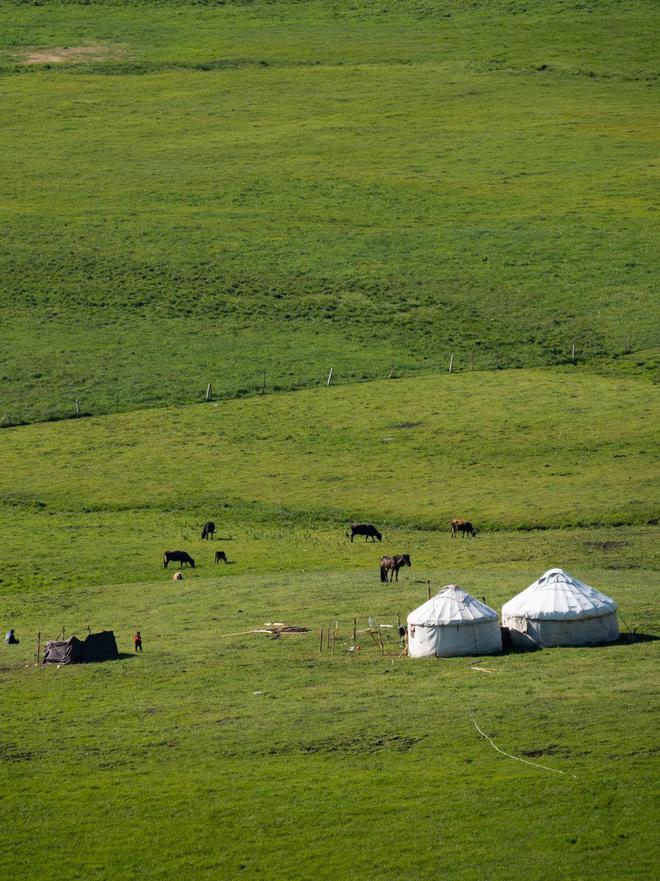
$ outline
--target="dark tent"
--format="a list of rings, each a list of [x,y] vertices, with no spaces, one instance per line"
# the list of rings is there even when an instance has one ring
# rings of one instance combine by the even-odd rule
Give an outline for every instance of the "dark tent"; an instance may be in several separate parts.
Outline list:
[[[67,664],[80,663],[84,661],[84,643],[74,636],[67,640],[52,641],[46,642],[43,661],[44,664]]]
[[[118,658],[118,650],[113,631],[104,631],[99,633],[88,635],[84,642],[73,636],[65,641],[51,641],[46,643],[43,664],[69,664],[104,661]]]
[[[110,660],[118,658],[118,649],[113,631],[101,631],[103,632],[88,635],[84,643],[84,661],[89,662],[93,662]]]

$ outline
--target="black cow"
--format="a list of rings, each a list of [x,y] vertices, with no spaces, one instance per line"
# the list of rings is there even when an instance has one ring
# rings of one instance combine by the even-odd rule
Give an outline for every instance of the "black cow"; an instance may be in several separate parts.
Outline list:
[[[381,541],[382,537],[381,533],[376,528],[376,527],[370,524],[352,524],[350,528],[350,538],[352,543],[355,535],[365,535],[365,542],[371,537],[372,541],[376,540]]]
[[[204,524],[201,536],[202,540],[209,539],[213,539],[215,535],[216,529],[214,522],[210,521]]]
[[[222,561],[225,563],[229,563],[228,562],[226,555],[224,551],[219,550],[215,552],[215,562],[216,564]]]
[[[168,564],[171,562],[179,562],[181,569],[185,563],[187,565],[195,569],[195,563],[191,556],[186,552],[178,550],[173,551],[165,551],[163,558],[164,568],[168,568]]]

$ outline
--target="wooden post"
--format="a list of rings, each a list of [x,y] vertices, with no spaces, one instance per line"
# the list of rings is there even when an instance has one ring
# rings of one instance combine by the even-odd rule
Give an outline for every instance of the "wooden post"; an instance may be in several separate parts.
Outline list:
[[[451,375],[453,369],[454,355],[453,353],[450,358],[449,366],[448,371]]]
[[[428,598],[430,601],[431,597],[431,583],[430,581],[431,580],[427,581],[427,588]]]
[[[333,626],[332,633],[332,647],[331,651],[334,656],[335,653],[335,649],[336,631],[334,627]]]
[[[75,402],[75,411],[78,416],[80,413],[80,404],[79,399],[76,399]]]
[[[576,350],[575,342],[573,342],[572,346],[571,355],[571,359],[574,364],[575,362],[575,348]]]
[[[319,650],[322,655],[323,649],[323,626],[321,626],[320,629],[320,639]]]
[[[265,395],[266,383],[266,372],[264,369],[263,373],[262,382],[262,388],[261,393]]]
[[[394,378],[395,368],[395,367],[393,364],[390,370],[388,378],[390,379]]]
[[[330,368],[330,370],[328,376],[326,384],[328,388],[331,384],[333,373],[333,368]]]
[[[210,381],[207,386],[205,397],[206,402],[212,401],[213,397],[212,390],[212,385]]]
[[[36,664],[38,667],[40,660],[40,652],[41,636],[41,632],[39,631],[37,635],[36,654]]]
[[[357,622],[357,618],[354,618],[353,629],[353,645],[355,648],[356,642],[356,638]]]

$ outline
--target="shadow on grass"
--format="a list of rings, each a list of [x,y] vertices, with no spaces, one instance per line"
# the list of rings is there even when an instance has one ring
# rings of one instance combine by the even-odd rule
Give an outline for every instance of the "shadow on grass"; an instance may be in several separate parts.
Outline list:
[[[660,639],[660,635],[632,632],[621,634],[618,641],[610,644],[614,645],[620,645],[640,643],[651,642]]]

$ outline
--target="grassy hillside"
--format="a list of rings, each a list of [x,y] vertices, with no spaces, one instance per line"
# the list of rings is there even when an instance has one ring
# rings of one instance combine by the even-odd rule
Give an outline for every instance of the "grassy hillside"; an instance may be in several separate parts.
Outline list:
[[[8,429],[2,435],[0,616],[21,638],[19,647],[0,646],[0,680],[7,710],[0,719],[0,819],[4,832],[0,869],[20,881],[31,881],[56,864],[61,874],[107,880],[138,871],[150,878],[346,879],[361,877],[512,881],[645,879],[657,873],[652,795],[657,703],[650,674],[657,656],[657,524],[654,457],[658,394],[645,381],[539,370],[409,379]],[[559,564],[618,599],[624,638],[615,646],[433,662],[403,660],[392,629],[385,630],[385,656],[359,631],[360,652],[350,652],[354,616],[363,632],[369,617],[392,626],[425,599],[427,591],[455,581],[497,607],[550,566]],[[43,670],[33,665],[35,635],[86,634],[88,628],[114,628],[123,656],[119,662]],[[164,548],[177,546],[190,550],[200,564],[175,585],[159,561]],[[413,564],[395,585],[380,585],[376,562],[386,552],[411,552]],[[381,545],[346,540],[346,522],[360,516],[376,519],[385,533]],[[479,538],[451,541],[446,520],[455,513],[468,514],[483,528]],[[308,626],[309,633],[275,639],[245,632],[273,620]],[[318,654],[318,627],[338,623],[336,654]],[[216,520],[223,541],[202,542],[197,529],[208,516]],[[145,655],[132,658],[129,639],[136,628],[144,633]],[[475,722],[502,749],[539,767],[499,755],[476,729]],[[213,566],[214,548],[224,547],[232,564]]]
[[[190,878],[346,879],[360,877],[512,881],[648,879],[658,874],[652,783],[657,747],[657,704],[649,677],[657,658],[657,642],[641,641],[594,649],[553,649],[534,654],[429,662],[398,659],[398,641],[385,638],[387,655],[382,658],[366,634],[359,635],[360,654],[349,653],[353,615],[389,624],[425,599],[425,589],[405,574],[397,586],[382,589],[373,576],[356,573],[308,574],[160,582],[33,595],[22,600],[21,646],[0,646],[0,678],[7,711],[1,717],[4,839],[0,867],[18,881],[42,877],[55,863],[62,874],[105,880],[136,872],[157,880],[180,873]],[[77,668],[37,669],[31,664],[36,630],[55,636],[62,625],[85,636],[86,627],[113,626],[125,653],[138,626],[146,639],[144,656]],[[616,596],[625,619],[651,633],[659,631],[652,573],[588,570],[591,581]],[[458,580],[497,606],[539,573],[519,565],[505,570],[455,569]],[[240,633],[274,619],[310,626],[311,633],[277,639]],[[318,625],[340,621],[336,655],[318,655]],[[497,754],[475,729],[474,722],[503,750],[545,768],[534,767]],[[441,585],[447,571],[428,573]]]
[[[254,3],[205,7],[180,4],[0,5],[0,52],[4,90],[1,274],[2,349],[0,415],[9,423],[71,413],[77,398],[83,410],[94,413],[199,399],[209,380],[220,394],[305,385],[334,367],[338,380],[387,374],[394,363],[400,371],[443,369],[454,352],[458,369],[550,363],[567,358],[575,342],[577,358],[590,359],[656,345],[658,312],[651,279],[657,274],[656,166],[656,34],[660,19],[653,3],[444,3],[387,4]]]
[[[151,579],[161,573],[162,551],[183,545],[208,572],[213,549],[200,539],[201,526],[209,517],[232,542],[221,543],[235,563],[221,574],[311,568],[374,568],[382,551],[411,551],[421,566],[458,565],[464,560],[498,563],[513,559],[583,558],[589,546],[593,564],[617,558],[623,567],[651,564],[652,550],[648,524],[657,523],[657,392],[645,382],[546,370],[433,377],[385,382],[11,429],[4,431],[0,473],[1,529],[12,552],[2,571],[4,589]],[[386,533],[384,546],[348,545],[344,533],[351,520],[375,521]],[[448,522],[453,516],[468,516],[483,532],[477,543],[449,541]],[[547,529],[553,527],[589,527],[586,533],[510,536],[509,530]],[[624,545],[603,551],[598,545],[611,541],[618,525],[632,527]]]

